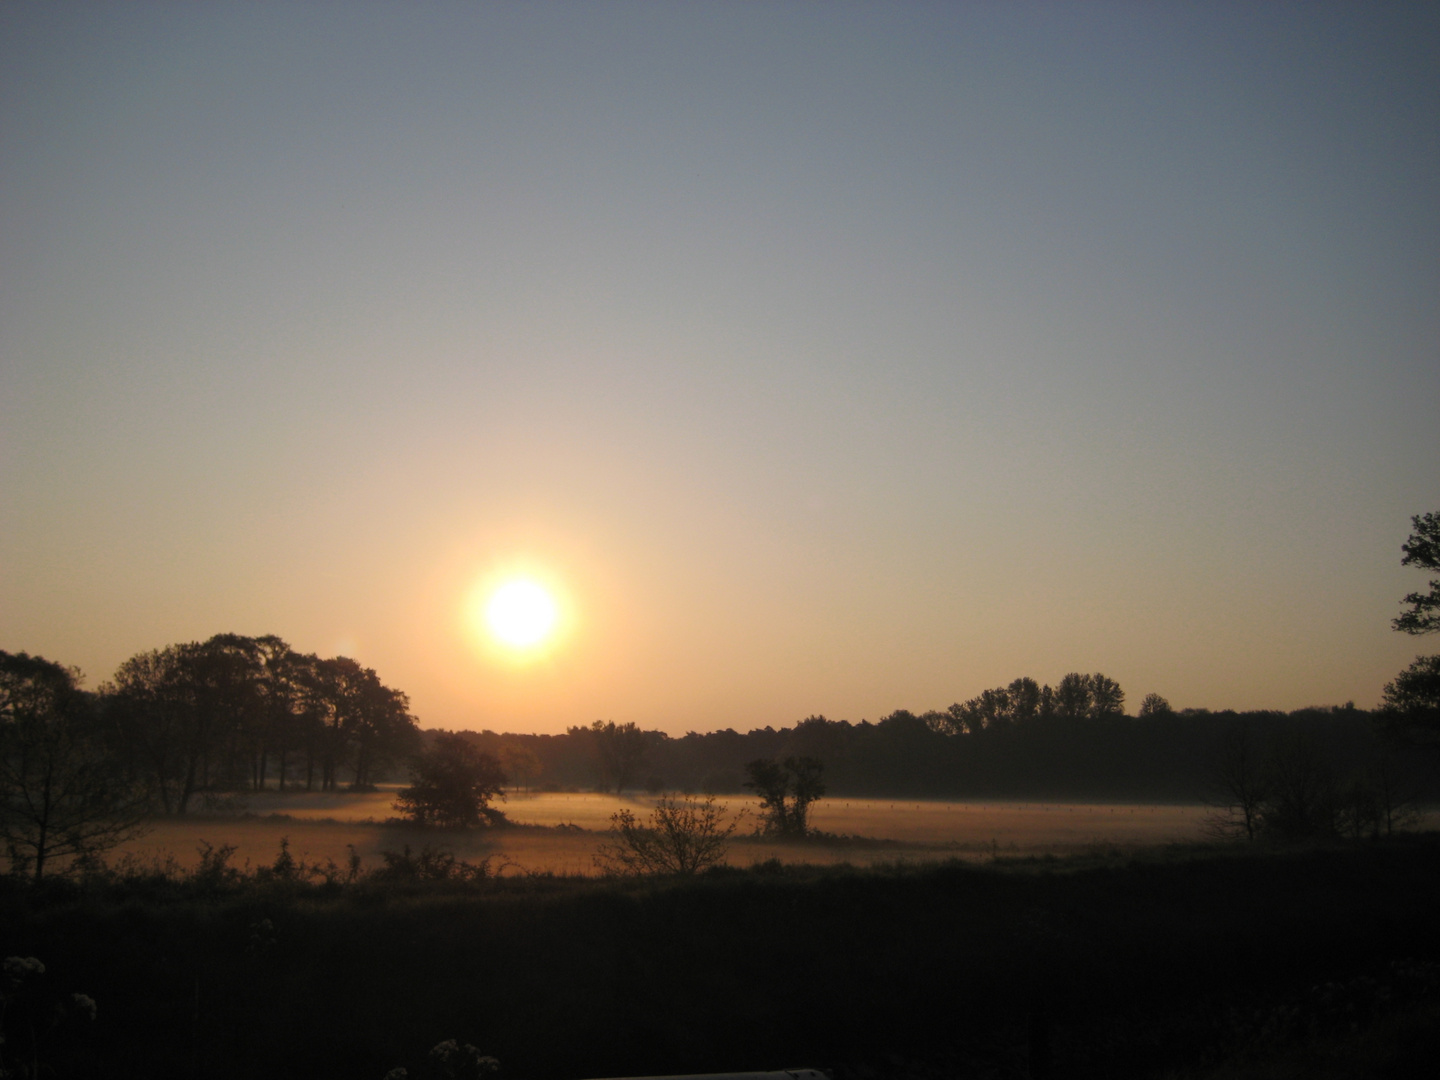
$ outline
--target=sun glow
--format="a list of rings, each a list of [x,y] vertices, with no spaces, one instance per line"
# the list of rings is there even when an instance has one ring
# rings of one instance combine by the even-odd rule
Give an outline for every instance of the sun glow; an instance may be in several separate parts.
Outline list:
[[[557,618],[557,609],[554,599],[544,587],[529,579],[516,579],[504,583],[491,594],[484,608],[484,623],[491,636],[500,642],[513,648],[530,648],[544,643],[554,631]]]

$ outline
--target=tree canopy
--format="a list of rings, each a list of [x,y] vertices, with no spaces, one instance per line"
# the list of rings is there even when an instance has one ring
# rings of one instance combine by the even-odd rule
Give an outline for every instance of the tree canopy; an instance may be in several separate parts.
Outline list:
[[[506,778],[496,758],[480,749],[463,734],[442,732],[436,735],[431,747],[416,758],[412,766],[412,782],[396,799],[395,808],[418,824],[449,828],[460,828],[496,824],[503,820],[503,813],[489,805],[496,798],[502,798]]]
[[[1403,555],[1401,565],[1417,567],[1440,573],[1440,513],[1432,512],[1412,517],[1413,533],[1402,546]],[[1431,579],[1428,593],[1411,592],[1401,601],[1411,607],[1393,620],[1394,628],[1402,632],[1418,635],[1440,631],[1440,579]]]
[[[379,771],[418,748],[418,728],[405,694],[385,685],[374,671],[347,657],[325,658],[295,652],[281,638],[218,634],[204,642],[179,644],[136,655],[122,664],[112,683],[102,688],[103,703],[116,728],[130,767],[146,776],[164,813],[186,813],[198,793],[265,788],[273,767],[283,790],[291,762],[303,762],[305,788],[337,789],[347,771],[353,788],[371,787]]]

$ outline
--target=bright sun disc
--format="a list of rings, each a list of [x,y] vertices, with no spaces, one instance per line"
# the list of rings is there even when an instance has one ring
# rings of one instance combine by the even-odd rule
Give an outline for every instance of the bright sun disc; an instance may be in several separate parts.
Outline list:
[[[556,622],[556,605],[545,589],[531,581],[517,580],[503,585],[492,595],[485,609],[486,624],[497,639],[511,646],[520,647],[535,645],[548,636]]]

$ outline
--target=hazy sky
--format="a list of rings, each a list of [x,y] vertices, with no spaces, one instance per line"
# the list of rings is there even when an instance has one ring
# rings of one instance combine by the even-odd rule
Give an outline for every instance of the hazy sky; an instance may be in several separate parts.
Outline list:
[[[1377,701],[1383,684],[1429,644],[1391,631],[1400,596],[1425,582],[1398,562],[1412,513],[1440,509],[1440,8],[1433,4],[358,4],[0,4],[0,647],[81,666],[94,687],[133,653],[223,632],[279,634],[300,650],[353,656],[408,693],[422,725],[548,731],[602,717],[678,732],[940,708],[1025,673],[1053,683],[1069,670],[1102,671],[1123,684],[1131,710],[1152,690],[1181,706],[1252,708]],[[475,587],[520,569],[557,590],[565,632],[543,659],[514,665],[475,645],[465,605]]]

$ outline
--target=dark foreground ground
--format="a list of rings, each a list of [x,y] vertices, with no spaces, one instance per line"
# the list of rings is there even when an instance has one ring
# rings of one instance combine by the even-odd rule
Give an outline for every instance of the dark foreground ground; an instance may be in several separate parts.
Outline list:
[[[843,1080],[895,1077],[1426,1076],[1440,1051],[1440,836],[1391,843],[1286,852],[1175,850],[1104,864],[1048,861],[862,870],[778,867],[716,872],[688,881],[594,881],[552,878],[308,883],[287,872],[243,880],[232,874],[108,877],[45,886],[0,883],[0,952],[42,960],[46,971],[6,975],[0,1067],[66,1078],[293,1077],[380,1080],[403,1064],[412,1079],[450,1075],[428,1051],[449,1038],[499,1059],[499,1080],[540,1080],[821,1066]],[[74,992],[97,1003],[91,1021]]]

